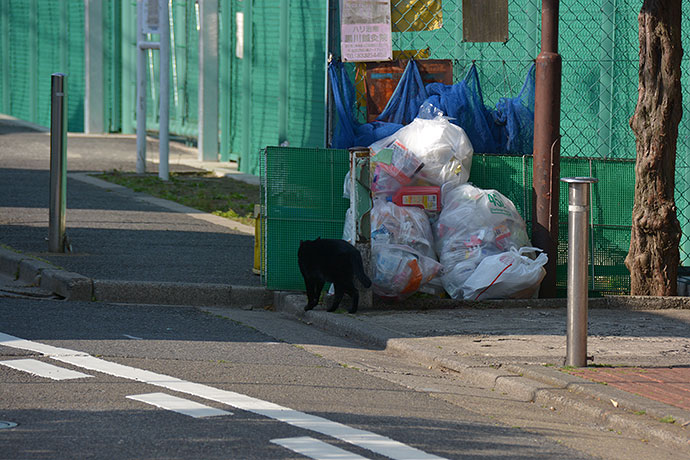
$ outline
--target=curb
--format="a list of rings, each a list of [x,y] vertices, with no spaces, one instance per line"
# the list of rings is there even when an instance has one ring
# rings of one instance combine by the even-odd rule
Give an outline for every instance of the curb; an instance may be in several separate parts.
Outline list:
[[[415,343],[414,337],[383,328],[369,326],[363,318],[348,314],[335,314],[319,310],[303,311],[304,295],[284,292],[274,294],[274,305],[277,311],[295,317],[309,324],[333,334],[381,349],[389,350],[426,365],[443,368],[454,372],[467,382],[507,394],[516,399],[552,408],[556,406],[569,410],[574,410],[596,419],[611,430],[626,430],[646,439],[653,438],[686,449],[690,446],[687,433],[684,428],[690,424],[690,413],[677,407],[638,396],[610,386],[600,384],[547,367],[531,365],[509,364],[494,367],[465,358],[459,357],[451,359],[439,357],[437,353]],[[673,424],[662,423],[660,419],[671,415],[677,421]],[[629,306],[623,304],[625,308],[638,309],[638,301]],[[646,304],[649,299],[643,299],[642,304]]]
[[[77,301],[94,301],[124,303],[213,306],[218,307],[264,307],[271,304],[273,294],[262,287],[246,286],[236,286],[221,284],[102,280],[95,280],[76,273],[67,271],[41,260],[5,248],[0,246],[0,272],[31,285],[56,294],[66,300]]]
[[[131,281],[93,280],[93,300],[105,302],[149,304],[180,305],[210,306],[221,307],[263,307],[271,303],[271,293],[262,288],[249,286],[236,286],[221,284],[191,283]]]

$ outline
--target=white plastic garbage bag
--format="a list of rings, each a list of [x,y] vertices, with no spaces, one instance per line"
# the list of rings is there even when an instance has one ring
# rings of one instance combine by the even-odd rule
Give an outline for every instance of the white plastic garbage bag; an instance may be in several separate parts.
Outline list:
[[[549,258],[542,251],[534,260],[524,254],[541,252],[538,248],[530,247],[523,247],[519,249],[513,248],[508,251],[484,258],[465,282],[462,288],[464,298],[473,300],[486,299],[529,298],[535,295],[546,273],[544,266]]]
[[[435,241],[435,247],[441,263],[444,267],[444,274],[442,280],[444,287],[450,296],[455,299],[463,298],[463,285],[483,259],[506,251],[513,247],[517,248],[528,246],[529,242],[524,221],[511,201],[497,191],[480,189],[470,184],[446,184],[443,188],[443,209],[433,228]]]
[[[391,148],[395,145],[402,146],[423,163],[423,167],[415,176],[435,185],[442,185],[450,181],[463,183],[468,180],[472,161],[473,149],[470,141],[463,129],[451,123],[445,117],[438,117],[431,120],[416,118],[409,124],[405,126],[392,135],[376,142],[370,146],[375,154],[386,148]]]
[[[470,184],[447,183],[442,188],[442,196],[443,210],[446,215],[447,224],[458,220],[457,217],[451,220],[450,216],[455,213],[471,216],[471,219],[463,221],[465,226],[470,228],[493,227],[495,232],[495,240],[498,247],[505,250],[512,245],[519,247],[527,245],[528,241],[525,223],[512,201],[496,190],[486,189],[481,189]]]
[[[372,245],[373,269],[372,290],[379,296],[391,299],[403,299],[413,294],[437,275],[442,268],[441,264],[435,260],[421,254],[408,246],[376,243]]]
[[[385,244],[396,244],[408,246],[426,256],[435,260],[436,256],[433,246],[433,234],[429,220],[424,210],[416,207],[399,206],[381,199],[376,199],[371,213],[371,231],[372,245]]]

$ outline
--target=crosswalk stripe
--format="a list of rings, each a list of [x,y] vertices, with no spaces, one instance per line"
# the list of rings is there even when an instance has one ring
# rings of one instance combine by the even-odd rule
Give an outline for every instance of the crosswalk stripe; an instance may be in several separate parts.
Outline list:
[[[119,364],[94,357],[82,352],[41,344],[16,337],[0,332],[0,345],[42,353],[56,360],[89,370],[145,383],[181,393],[185,393],[224,404],[273,419],[296,427],[317,432],[363,448],[395,460],[437,460],[442,458],[372,432],[355,428],[314,415],[306,413],[236,392],[224,390],[166,375]]]
[[[295,452],[315,460],[367,460],[366,458],[331,445],[311,437],[301,437],[277,439],[271,440],[272,443],[279,445]]]
[[[142,402],[158,407],[196,418],[229,415],[233,413],[226,411],[211,407],[192,401],[163,393],[158,392],[138,395],[125,396],[130,399]]]
[[[84,378],[93,376],[67,369],[33,359],[13,359],[15,360],[0,361],[0,365],[1,365],[32,374],[40,377],[49,378],[55,380],[64,380]]]

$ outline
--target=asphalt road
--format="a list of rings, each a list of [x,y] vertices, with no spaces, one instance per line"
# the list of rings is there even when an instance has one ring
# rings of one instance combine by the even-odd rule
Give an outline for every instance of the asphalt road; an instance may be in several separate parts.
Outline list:
[[[0,297],[0,420],[17,423],[17,427],[0,429],[0,459],[128,458],[203,459],[394,458],[478,458],[543,459],[632,458],[631,453],[664,453],[657,447],[613,433],[600,432],[591,422],[568,419],[545,408],[531,407],[482,390],[376,350],[364,349],[343,339],[328,336],[304,324],[272,312],[70,302],[54,300]]]

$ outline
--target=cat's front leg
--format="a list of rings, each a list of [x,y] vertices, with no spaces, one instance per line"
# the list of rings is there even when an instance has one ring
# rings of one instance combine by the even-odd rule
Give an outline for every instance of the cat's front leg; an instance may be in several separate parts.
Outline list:
[[[304,309],[306,311],[313,309],[319,302],[321,293],[323,289],[325,283],[322,280],[316,281],[307,288],[308,302]]]
[[[356,288],[352,288],[352,290],[348,293],[351,295],[352,299],[352,305],[348,312],[352,314],[356,313],[358,308],[358,304],[359,296],[358,290]]]

